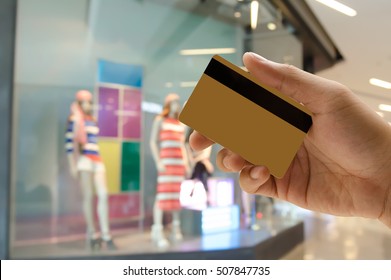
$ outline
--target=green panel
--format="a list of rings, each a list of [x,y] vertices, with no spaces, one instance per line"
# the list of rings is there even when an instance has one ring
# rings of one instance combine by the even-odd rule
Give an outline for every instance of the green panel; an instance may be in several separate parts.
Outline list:
[[[140,142],[122,142],[122,151],[121,174],[121,192],[128,191],[140,191]]]

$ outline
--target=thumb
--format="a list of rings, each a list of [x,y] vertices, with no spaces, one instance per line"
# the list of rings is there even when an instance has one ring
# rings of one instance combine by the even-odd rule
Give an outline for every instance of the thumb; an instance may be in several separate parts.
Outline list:
[[[265,85],[275,89],[301,103],[311,111],[315,113],[321,109],[327,101],[332,100],[338,92],[340,92],[343,86],[333,81],[319,77],[299,69],[291,65],[277,63],[268,60],[254,53],[249,52],[244,54],[243,59],[244,64],[249,71],[257,80]]]

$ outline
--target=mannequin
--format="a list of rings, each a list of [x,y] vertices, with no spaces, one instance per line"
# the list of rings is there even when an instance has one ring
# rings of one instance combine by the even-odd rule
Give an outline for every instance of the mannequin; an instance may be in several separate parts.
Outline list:
[[[208,178],[212,176],[214,169],[214,167],[210,160],[211,150],[212,152],[212,145],[201,151],[196,151],[192,150],[190,146],[188,141],[190,135],[193,131],[193,129],[190,129],[187,134],[186,141],[186,146],[189,156],[189,160],[192,171],[192,175],[191,175],[190,179],[199,181],[203,184],[206,194],[208,194]],[[210,205],[209,196],[207,195],[208,199],[206,204]]]
[[[104,245],[109,249],[117,249],[110,234],[109,226],[108,203],[105,168],[99,153],[99,149],[97,141],[97,137],[99,129],[93,116],[92,95],[89,91],[81,90],[76,93],[76,99],[71,106],[71,113],[68,119],[66,138],[66,147],[71,175],[79,181],[83,196],[83,211],[87,228],[87,240],[88,246],[92,249],[97,249]],[[101,235],[99,236],[95,230],[93,206],[93,194],[94,188],[98,198],[97,211],[99,220]]]
[[[166,96],[162,113],[156,117],[153,123],[150,142],[150,146],[155,163],[158,171],[157,190],[154,206],[153,215],[153,223],[151,233],[152,241],[159,247],[167,247],[169,244],[164,235],[163,220],[163,215],[164,211],[168,211],[172,213],[173,217],[171,236],[171,240],[175,242],[183,238],[180,228],[180,218],[179,216],[181,207],[179,198],[181,184],[185,178],[189,171],[188,159],[184,144],[184,138],[185,126],[179,122],[178,117],[180,110],[179,95],[172,93]]]

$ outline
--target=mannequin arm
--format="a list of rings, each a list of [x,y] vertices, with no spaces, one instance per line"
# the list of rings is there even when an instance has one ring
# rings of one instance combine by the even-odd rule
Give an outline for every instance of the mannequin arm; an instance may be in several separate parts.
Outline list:
[[[192,158],[193,160],[191,149],[187,142],[185,141],[185,137],[185,135],[182,140],[181,143],[182,143],[181,147],[183,159],[185,166],[186,173],[186,177],[190,177],[191,173],[191,167],[193,164]],[[183,124],[182,124],[184,127],[184,136],[186,133],[187,127]]]
[[[68,160],[70,171],[71,174],[73,178],[76,178],[78,174],[76,161],[75,158],[75,157],[73,153],[68,153]]]
[[[161,172],[164,172],[165,168],[163,164],[160,159],[159,153],[159,149],[158,145],[159,141],[159,137],[160,127],[162,122],[162,118],[159,116],[157,116],[154,121],[152,126],[150,142],[150,147],[152,155],[156,165],[157,170]]]
[[[74,133],[75,125],[72,116],[69,119],[67,126],[67,130],[65,136],[65,147],[67,155],[70,172],[72,176],[72,177],[76,178],[77,176],[77,169],[75,152]]]

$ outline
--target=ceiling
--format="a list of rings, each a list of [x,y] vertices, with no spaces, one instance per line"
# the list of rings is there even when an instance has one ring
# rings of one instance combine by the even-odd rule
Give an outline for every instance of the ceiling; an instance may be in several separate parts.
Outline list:
[[[335,80],[349,87],[366,103],[376,111],[379,111],[378,104],[391,104],[391,90],[381,88],[374,86],[369,83],[369,78],[377,78],[382,80],[391,81],[391,38],[390,34],[391,26],[391,20],[389,13],[391,10],[391,0],[377,0],[373,1],[363,0],[338,0],[342,3],[356,10],[358,14],[354,17],[350,17],[336,11],[322,4],[315,0],[305,0],[327,32],[336,46],[343,56],[344,60],[338,63],[332,67],[316,73],[320,76]],[[277,15],[271,13],[270,7],[264,6],[267,1],[261,1],[259,19],[260,23],[271,21]],[[240,1],[234,0],[218,0],[216,1],[222,3],[232,8],[224,14],[232,16],[233,12],[232,9]],[[384,119],[391,123],[391,112],[381,112]],[[248,19],[249,10],[244,18]],[[244,1],[242,3],[248,3],[252,1]],[[245,7],[250,5],[242,5]]]
[[[336,64],[335,66],[317,73],[320,76],[338,81],[348,86],[376,111],[379,103],[391,104],[391,90],[378,87],[369,84],[369,79],[374,77],[382,80],[391,81],[391,38],[390,34],[391,26],[391,18],[389,14],[391,10],[391,1],[387,0],[377,0],[373,1],[363,0],[340,0],[340,2],[349,6],[357,11],[357,16],[350,17],[333,10],[314,0],[306,0],[306,1],[331,37],[344,57],[344,61]],[[391,123],[391,113],[384,112],[384,118]]]

